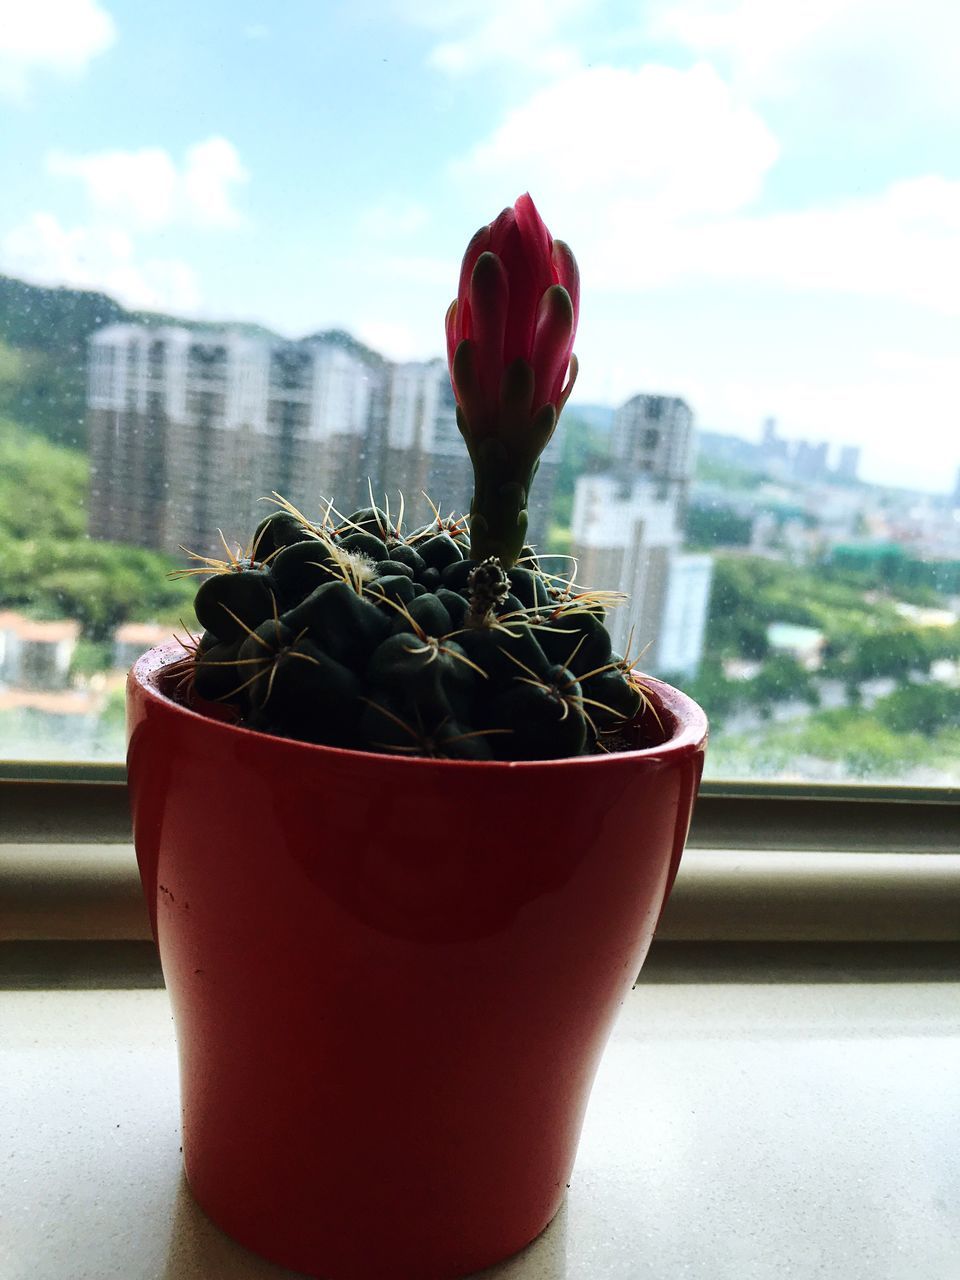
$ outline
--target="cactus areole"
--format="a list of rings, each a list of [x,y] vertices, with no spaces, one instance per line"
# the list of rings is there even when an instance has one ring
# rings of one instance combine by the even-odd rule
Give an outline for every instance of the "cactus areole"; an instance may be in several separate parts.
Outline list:
[[[579,272],[569,247],[552,238],[527,194],[472,237],[463,260],[458,294],[446,315],[447,348],[458,422],[476,473],[470,516],[444,515],[435,506],[426,525],[406,527],[402,496],[392,515],[387,500],[345,514],[319,497],[309,516],[277,494],[245,548],[225,546],[225,560],[198,555],[188,572],[202,578],[194,607],[203,631],[177,669],[179,697],[194,706],[218,704],[247,728],[303,741],[376,752],[477,761],[562,758],[649,745],[661,729],[627,657],[613,652],[604,617],[619,595],[580,587],[570,558],[540,556],[526,540],[529,491],[538,463],[572,387],[577,365],[572,350],[579,309]]]

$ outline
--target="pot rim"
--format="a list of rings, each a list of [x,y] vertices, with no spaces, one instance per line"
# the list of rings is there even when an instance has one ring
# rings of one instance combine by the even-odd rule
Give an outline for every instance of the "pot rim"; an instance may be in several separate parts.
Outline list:
[[[470,761],[385,753],[306,742],[272,735],[238,724],[212,717],[179,703],[161,690],[159,682],[165,668],[184,656],[184,647],[178,640],[171,640],[149,649],[134,664],[127,676],[128,695],[135,689],[145,703],[164,715],[188,722],[194,720],[215,738],[222,737],[224,747],[251,739],[280,753],[287,752],[306,763],[312,754],[318,762],[324,758],[360,763],[366,761],[383,768],[485,771],[517,771],[609,768],[614,763],[656,762],[667,756],[673,759],[704,750],[708,735],[708,720],[702,708],[685,693],[662,681],[640,672],[645,688],[656,696],[657,710],[672,720],[672,730],[662,743],[633,750],[541,760],[499,761]]]

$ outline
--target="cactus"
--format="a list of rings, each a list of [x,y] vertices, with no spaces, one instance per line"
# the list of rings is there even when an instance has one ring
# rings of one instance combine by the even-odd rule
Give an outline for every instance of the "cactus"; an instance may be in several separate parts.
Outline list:
[[[476,761],[550,759],[638,745],[638,724],[655,717],[627,660],[614,652],[604,623],[606,608],[620,600],[616,593],[582,590],[572,580],[547,571],[526,541],[528,490],[577,371],[572,349],[579,306],[578,268],[568,247],[552,239],[527,195],[474,237],[465,255],[458,298],[446,314],[448,354],[458,422],[475,468],[475,495],[468,518],[440,516],[409,532],[375,503],[342,517],[332,505],[314,522],[277,494],[245,553],[239,546],[222,561],[200,556],[188,572],[203,576],[194,607],[204,633],[176,668],[183,696],[223,704],[244,726],[270,734],[367,751]]]
[[[276,508],[257,528],[248,555],[238,549],[224,561],[205,560],[193,572],[204,575],[194,605],[204,633],[178,669],[192,697],[227,705],[243,725],[276,735],[365,750],[470,760],[555,758],[611,748],[644,705],[643,691],[612,647],[602,619],[614,593],[580,591],[572,581],[546,571],[529,546],[509,571],[494,557],[473,561],[463,523],[439,518],[410,532],[374,505],[338,519],[332,508],[316,523],[276,496]]]

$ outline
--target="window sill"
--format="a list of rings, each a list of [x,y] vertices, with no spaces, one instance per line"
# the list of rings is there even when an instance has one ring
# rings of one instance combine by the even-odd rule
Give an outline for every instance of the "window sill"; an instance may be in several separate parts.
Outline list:
[[[678,879],[657,936],[665,941],[706,942],[960,943],[960,806],[951,793],[763,787],[722,789],[715,784],[701,794]],[[98,769],[93,780],[0,779],[0,899],[5,905],[0,939],[7,941],[130,941],[150,938],[130,837],[125,784],[118,770],[109,779]]]
[[[897,1280],[960,1274],[960,1224],[953,1189],[960,1175],[952,1122],[960,1038],[958,984],[909,983],[757,985],[751,983],[671,984],[644,981],[628,999],[599,1071],[567,1200],[553,1224],[526,1252],[483,1275],[515,1280],[634,1280],[641,1273],[721,1280],[820,1274],[854,1280]],[[166,994],[161,990],[45,991],[0,992],[0,1018],[6,1030],[0,1052],[7,1159],[0,1170],[0,1197],[23,1210],[10,1216],[5,1232],[6,1275],[44,1280],[79,1274],[141,1280],[230,1276],[232,1280],[279,1280],[289,1274],[254,1257],[216,1230],[195,1205],[180,1174],[176,1058]]]

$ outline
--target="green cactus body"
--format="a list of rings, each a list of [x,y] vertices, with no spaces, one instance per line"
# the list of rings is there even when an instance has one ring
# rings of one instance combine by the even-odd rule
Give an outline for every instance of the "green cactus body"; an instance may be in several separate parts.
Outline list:
[[[464,760],[550,759],[639,745],[648,714],[643,692],[624,660],[613,654],[603,619],[603,593],[583,593],[543,572],[533,551],[524,546],[518,565],[505,571],[497,557],[475,562],[461,521],[440,518],[407,534],[372,504],[338,524],[311,522],[284,505],[258,525],[249,553],[207,577],[197,593],[196,613],[205,630],[192,658],[192,693],[200,699],[229,704],[244,726],[282,736],[363,750]]]

